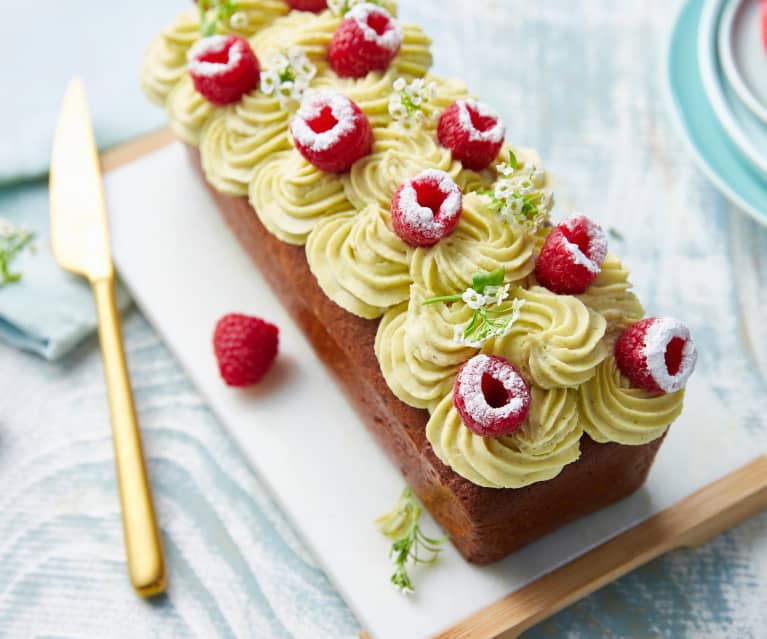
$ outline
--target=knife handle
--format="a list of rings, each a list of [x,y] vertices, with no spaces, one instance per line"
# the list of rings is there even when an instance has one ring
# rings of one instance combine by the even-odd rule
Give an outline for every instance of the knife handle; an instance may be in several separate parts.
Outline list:
[[[99,336],[104,366],[111,417],[118,487],[120,496],[124,537],[129,575],[135,591],[144,598],[163,593],[166,585],[166,568],[152,500],[151,490],[146,469],[123,347],[119,313],[116,303],[114,279],[112,277],[92,282],[96,305]]]

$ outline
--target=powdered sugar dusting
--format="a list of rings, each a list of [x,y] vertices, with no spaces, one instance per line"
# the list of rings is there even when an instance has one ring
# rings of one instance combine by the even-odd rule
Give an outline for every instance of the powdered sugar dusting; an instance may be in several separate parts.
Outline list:
[[[561,225],[574,233],[576,226],[585,223],[587,227],[587,233],[589,238],[588,255],[583,252],[577,244],[562,237],[563,245],[573,259],[574,263],[583,266],[593,273],[600,273],[602,264],[607,255],[608,245],[607,235],[602,227],[582,214],[577,214],[565,220]]]
[[[199,40],[190,49],[187,54],[189,71],[197,76],[214,77],[223,74],[237,66],[246,52],[247,42],[231,36],[213,35]],[[228,57],[226,63],[204,61],[205,56],[222,53],[228,49]]]
[[[355,6],[348,12],[346,17],[355,21],[362,32],[366,40],[374,42],[379,46],[395,54],[399,51],[403,40],[403,32],[399,26],[386,9],[370,3],[364,3]],[[368,24],[369,17],[376,14],[388,19],[388,25],[383,34],[380,34]]]
[[[430,238],[441,238],[445,228],[462,212],[462,192],[451,176],[443,171],[435,169],[427,169],[405,183],[399,195],[399,206],[406,221],[424,235]],[[433,183],[445,197],[441,204],[437,216],[430,208],[419,203],[416,184]]]
[[[697,349],[686,325],[676,319],[665,317],[661,317],[654,320],[647,330],[645,337],[645,343],[642,351],[646,359],[648,370],[659,387],[666,393],[672,393],[684,388],[697,363]],[[684,341],[680,366],[675,376],[669,373],[665,357],[668,345],[675,337]]]
[[[315,152],[323,152],[337,144],[342,137],[352,132],[355,128],[355,112],[351,100],[339,93],[331,91],[321,91],[307,94],[291,124],[291,132],[293,136],[302,146],[310,149]],[[319,118],[325,107],[329,107],[333,116],[337,122],[333,127],[320,133],[316,132],[309,126],[309,122]]]
[[[473,100],[459,100],[457,103],[459,116],[459,120],[463,129],[468,132],[471,140],[478,142],[487,142],[496,144],[504,140],[506,132],[505,126],[496,111],[484,104]],[[469,108],[473,109],[477,113],[484,118],[490,118],[495,120],[495,125],[485,131],[478,130],[473,124]]]
[[[526,405],[526,399],[529,395],[529,390],[526,382],[511,365],[506,364],[498,358],[494,358],[480,353],[467,362],[459,373],[458,380],[467,413],[479,424],[489,424],[514,416],[520,416]],[[511,394],[512,398],[508,403],[499,407],[493,407],[488,403],[482,388],[482,380],[487,373],[501,383],[506,390]]]

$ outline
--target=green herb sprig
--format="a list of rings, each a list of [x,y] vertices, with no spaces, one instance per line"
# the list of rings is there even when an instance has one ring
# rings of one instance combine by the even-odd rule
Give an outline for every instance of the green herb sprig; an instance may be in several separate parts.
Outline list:
[[[394,509],[376,520],[379,530],[393,542],[390,552],[390,557],[394,559],[395,571],[390,578],[391,583],[403,593],[411,593],[416,590],[408,572],[408,564],[433,564],[437,559],[447,537],[437,539],[426,536],[421,529],[419,523],[421,512],[421,508],[416,501],[411,489],[408,485],[403,491]]]
[[[235,0],[198,0],[198,6],[200,17],[200,30],[203,37],[214,35],[218,30],[220,25],[226,24],[237,9]]]
[[[0,286],[10,283],[18,282],[22,277],[21,273],[11,271],[10,267],[15,258],[31,245],[34,239],[34,233],[25,228],[15,226],[8,222],[0,219]]]
[[[422,305],[463,301],[473,310],[472,319],[464,326],[455,326],[455,342],[479,349],[489,339],[506,335],[518,318],[524,301],[518,298],[508,303],[506,301],[509,291],[509,285],[504,285],[505,271],[502,267],[492,272],[478,272],[473,275],[471,287],[462,293],[453,295],[432,298],[422,301]]]

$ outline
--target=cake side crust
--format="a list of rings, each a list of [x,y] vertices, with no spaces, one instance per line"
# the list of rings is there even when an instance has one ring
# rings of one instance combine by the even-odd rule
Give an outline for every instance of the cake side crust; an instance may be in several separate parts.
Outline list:
[[[425,435],[428,412],[408,406],[395,397],[383,378],[373,349],[378,321],[358,318],[340,308],[323,293],[309,268],[303,247],[289,245],[272,236],[263,226],[246,198],[223,195],[208,183],[201,166],[199,149],[189,145],[190,160],[208,189],[224,219],[280,300],[290,312],[323,362],[333,374],[361,418],[427,508],[448,534],[456,548],[468,561],[479,564],[492,563],[573,520],[600,509],[629,495],[644,483],[663,438],[640,446],[628,446],[615,443],[597,444],[584,434],[581,444],[581,459],[567,467],[554,479],[518,489],[494,489],[477,486],[458,475],[436,457]],[[284,286],[285,281],[294,282],[293,288]]]

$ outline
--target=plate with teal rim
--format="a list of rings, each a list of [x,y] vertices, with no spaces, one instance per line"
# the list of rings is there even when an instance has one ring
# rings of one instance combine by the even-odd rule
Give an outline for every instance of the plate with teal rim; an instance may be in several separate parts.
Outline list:
[[[698,54],[698,37],[703,5],[699,0],[688,0],[681,10],[674,27],[668,51],[666,73],[671,98],[680,128],[692,151],[695,160],[699,167],[725,196],[760,223],[767,225],[767,182],[756,169],[750,166],[731,141],[708,101],[701,76]]]
[[[719,28],[719,55],[723,71],[729,83],[747,108],[767,126],[767,51],[762,32],[762,4],[765,0],[730,0],[724,10]]]
[[[718,119],[726,131],[729,137],[747,160],[760,171],[767,186],[767,127],[740,101],[733,88],[725,78],[721,67],[719,55],[719,34],[723,14],[729,3],[724,0],[705,0],[698,30],[698,52],[701,77],[706,95]]]

